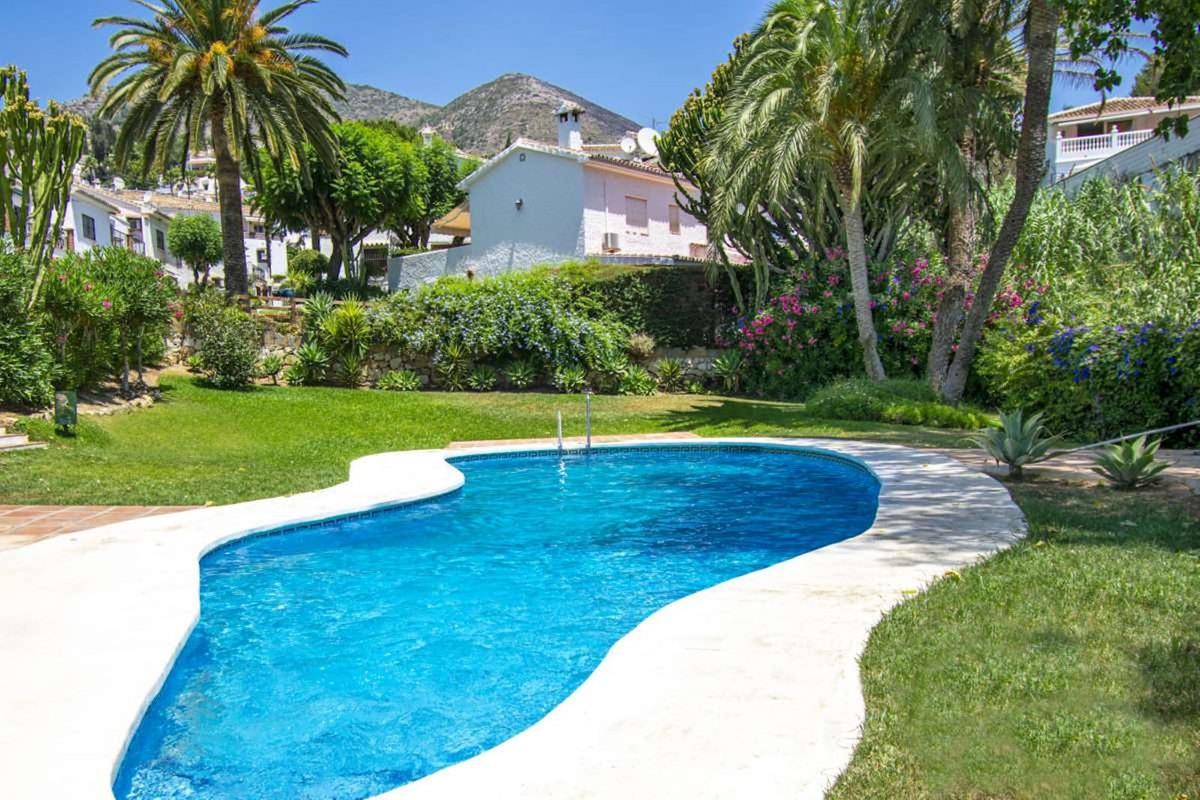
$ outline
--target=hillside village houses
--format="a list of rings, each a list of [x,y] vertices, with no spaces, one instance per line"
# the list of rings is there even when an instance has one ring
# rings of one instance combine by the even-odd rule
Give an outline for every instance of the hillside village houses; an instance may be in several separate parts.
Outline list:
[[[605,262],[654,263],[704,259],[708,249],[706,228],[679,207],[673,178],[653,161],[652,143],[644,138],[639,146],[630,136],[613,144],[584,144],[580,126],[581,108],[565,102],[557,109],[558,143],[553,145],[521,137],[459,183],[468,194],[467,204],[441,219],[433,230],[470,243],[389,260],[388,283],[390,290],[424,283],[445,275],[485,275],[590,257]]]
[[[84,252],[94,247],[120,245],[158,260],[183,288],[192,284],[193,276],[191,268],[169,250],[167,231],[171,218],[181,215],[206,214],[219,221],[220,211],[216,198],[215,179],[200,177],[185,184],[161,187],[157,190],[132,190],[123,188],[119,181],[114,188],[103,188],[91,185],[77,178],[72,188],[56,255],[67,251]],[[246,258],[252,281],[269,282],[273,276],[286,276],[287,266],[286,242],[283,238],[267,235],[264,220],[249,208],[244,208]],[[211,270],[211,280],[221,281],[221,267],[219,263]]]

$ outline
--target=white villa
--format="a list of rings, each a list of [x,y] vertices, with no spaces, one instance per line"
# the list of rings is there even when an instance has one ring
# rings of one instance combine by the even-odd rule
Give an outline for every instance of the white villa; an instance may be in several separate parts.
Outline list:
[[[1166,117],[1187,114],[1190,118],[1200,114],[1200,96],[1188,98],[1187,102],[1171,107],[1150,97],[1121,97],[1063,110],[1049,116],[1048,158],[1049,164],[1048,181],[1056,183],[1115,157],[1132,148],[1151,141],[1162,142],[1154,133],[1155,126]],[[1165,158],[1170,154],[1164,153],[1160,158]]]
[[[459,184],[470,195],[467,204],[444,218],[433,230],[470,243],[389,260],[388,280],[389,290],[416,285],[444,275],[485,275],[578,259],[593,258],[609,262],[656,263],[703,259],[707,250],[707,229],[679,207],[673,177],[654,163],[652,140],[643,132],[640,144],[628,136],[619,144],[584,145],[580,125],[581,108],[564,103],[558,110],[558,144],[552,145],[521,138],[492,158]]]
[[[210,179],[201,179],[198,189],[192,197],[166,189],[151,191],[97,188],[78,181],[72,188],[57,254],[70,251],[84,252],[94,247],[120,245],[158,260],[183,288],[193,282],[192,270],[170,251],[167,240],[167,229],[172,218],[181,215],[206,214],[219,221],[220,211]],[[246,254],[251,280],[270,280],[272,275],[285,275],[287,267],[286,243],[282,238],[267,236],[263,220],[244,207]],[[211,276],[219,280],[222,274],[219,263],[211,271]]]

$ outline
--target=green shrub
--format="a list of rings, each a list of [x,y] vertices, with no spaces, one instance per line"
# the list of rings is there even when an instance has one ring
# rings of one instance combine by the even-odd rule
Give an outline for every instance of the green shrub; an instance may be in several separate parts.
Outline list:
[[[1093,471],[1115,484],[1117,488],[1124,490],[1133,490],[1150,484],[1158,480],[1160,474],[1170,466],[1169,462],[1161,461],[1155,458],[1162,440],[1157,439],[1148,443],[1145,435],[1108,446],[1097,455]]]
[[[652,335],[644,333],[632,333],[626,347],[626,351],[630,359],[636,362],[644,362],[652,356],[657,346],[655,339]]]
[[[459,343],[453,341],[448,343],[436,357],[434,366],[439,378],[442,387],[450,391],[461,391],[465,386],[470,370],[470,358],[466,347]]]
[[[558,368],[554,373],[552,380],[554,386],[562,393],[572,393],[576,394],[582,392],[586,386],[586,371],[578,365],[569,365]]]
[[[931,388],[921,381],[896,379],[878,382],[861,379],[840,381],[818,390],[805,403],[806,414],[818,418],[877,422],[968,430],[976,430],[990,424],[989,417],[982,412],[968,407],[954,407],[938,402]]]
[[[618,389],[619,393],[623,395],[635,395],[648,396],[656,393],[658,386],[657,379],[643,367],[635,365],[628,368],[622,377]]]
[[[6,243],[0,241],[0,402],[36,407],[48,404],[52,400],[54,368],[54,360],[38,322],[25,312],[25,301],[32,287],[33,271],[23,257],[13,252]]]
[[[527,389],[535,383],[537,378],[537,369],[531,361],[523,359],[519,359],[510,363],[505,372],[505,376],[514,389]]]
[[[309,249],[302,249],[289,252],[287,268],[289,281],[299,277],[307,278],[310,285],[317,279],[323,277],[328,269],[328,258],[317,250]]]
[[[739,389],[742,380],[743,360],[741,353],[737,350],[726,350],[714,359],[712,367],[714,375],[719,379],[725,392],[734,393]]]
[[[279,376],[286,366],[284,355],[277,353],[269,353],[260,360],[256,368],[256,375],[260,378],[269,378],[273,385],[277,385]]]
[[[498,380],[498,374],[494,368],[484,365],[474,367],[467,380],[467,384],[472,390],[480,392],[486,392],[494,389]]]
[[[631,368],[629,361],[624,353],[615,351],[601,354],[593,364],[594,382],[599,391],[605,393],[614,393],[618,391],[624,378]]]
[[[238,308],[228,305],[212,322],[211,327],[206,328],[198,350],[204,372],[208,380],[217,388],[228,389],[244,388],[250,384],[254,375],[261,342],[261,333],[256,322]]]
[[[383,390],[407,392],[418,391],[422,385],[420,376],[414,370],[404,369],[384,373],[376,383],[376,388]]]
[[[683,385],[686,373],[685,365],[682,360],[668,357],[659,360],[655,365],[654,369],[661,387],[664,391],[673,392],[678,391]]]

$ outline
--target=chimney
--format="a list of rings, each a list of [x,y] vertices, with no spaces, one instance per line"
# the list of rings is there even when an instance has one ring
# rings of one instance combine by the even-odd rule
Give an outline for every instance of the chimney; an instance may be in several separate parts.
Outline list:
[[[431,144],[436,131],[432,126],[426,125],[419,132],[423,142],[424,146],[428,146]]]
[[[582,150],[583,144],[580,120],[584,110],[578,106],[564,100],[556,112],[558,123],[558,146],[574,150]]]

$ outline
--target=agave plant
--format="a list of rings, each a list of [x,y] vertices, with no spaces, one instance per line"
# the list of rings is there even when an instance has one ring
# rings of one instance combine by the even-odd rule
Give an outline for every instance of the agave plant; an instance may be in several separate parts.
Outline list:
[[[310,342],[301,346],[296,352],[296,359],[294,364],[288,369],[284,379],[291,385],[312,385],[322,383],[330,366],[330,359],[327,353],[317,344]]]
[[[552,382],[561,393],[581,393],[586,385],[586,373],[581,366],[564,366],[555,371]]]
[[[387,391],[396,391],[405,392],[418,391],[422,384],[420,376],[415,371],[408,369],[390,371],[383,374],[376,383],[376,388]]]
[[[527,360],[514,360],[505,371],[505,375],[513,388],[520,389],[526,389],[533,385],[537,378],[537,369],[531,361]]]
[[[442,350],[435,362],[435,367],[443,387],[451,391],[460,391],[465,387],[469,368],[469,354],[465,346],[458,342],[449,342]]]
[[[495,388],[499,376],[494,368],[484,365],[475,368],[470,374],[467,380],[467,384],[473,391],[484,392],[490,391]]]
[[[614,351],[602,354],[596,359],[594,366],[594,379],[598,389],[603,392],[610,393],[617,391],[630,367],[629,360],[624,353]]]
[[[1040,412],[1025,419],[1023,410],[1018,409],[1012,412],[1000,414],[1000,427],[984,430],[974,438],[976,443],[998,462],[1008,465],[1010,477],[1019,481],[1023,476],[1023,467],[1047,459],[1050,455],[1050,449],[1061,441],[1061,436],[1047,435]]]
[[[1170,466],[1169,462],[1157,460],[1156,455],[1161,443],[1160,438],[1149,442],[1144,435],[1135,439],[1118,443],[1107,447],[1097,455],[1093,471],[1115,484],[1117,489],[1132,490],[1145,486],[1157,481],[1160,474]]]
[[[618,390],[621,395],[637,395],[646,396],[653,395],[658,387],[658,379],[643,367],[635,365],[629,368],[621,379]]]

